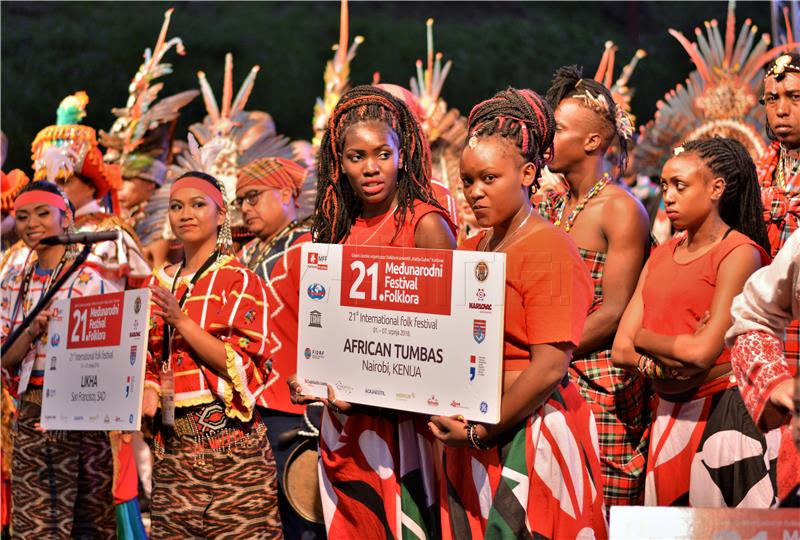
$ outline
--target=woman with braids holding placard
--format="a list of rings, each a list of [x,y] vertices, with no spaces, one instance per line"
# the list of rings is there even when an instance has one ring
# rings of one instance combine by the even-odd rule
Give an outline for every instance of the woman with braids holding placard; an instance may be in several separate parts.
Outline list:
[[[566,374],[573,350],[577,347],[592,298],[592,284],[588,273],[570,237],[539,216],[530,203],[530,193],[545,163],[545,152],[552,151],[555,123],[551,106],[534,91],[509,88],[474,107],[469,118],[469,140],[460,160],[464,192],[480,226],[490,229],[469,241],[463,248],[507,253],[503,364],[504,373],[500,423],[493,425],[465,422],[459,417],[433,417],[428,427],[444,445],[440,494],[443,538],[551,538],[606,537],[596,426],[590,409]]]
[[[769,241],[762,217],[762,207],[755,166],[743,144],[729,138],[711,138],[691,141],[678,148],[663,167],[661,185],[667,214],[675,229],[686,232],[656,249],[641,274],[637,288],[620,322],[612,353],[615,364],[653,380],[657,396],[645,477],[645,505],[667,506],[732,507],[769,507],[775,500],[774,460],[779,439],[760,432],[747,412],[731,371],[730,354],[723,339],[732,322],[730,312],[733,298],[741,292],[748,277],[768,260]]]
[[[330,117],[320,148],[318,195],[312,233],[315,242],[361,245],[447,249],[455,249],[455,230],[444,209],[437,203],[430,186],[431,163],[429,146],[419,125],[405,104],[384,90],[369,86],[358,86],[343,95]],[[423,415],[350,405],[336,398],[330,386],[320,439],[323,508],[328,535],[332,538],[376,538],[404,536],[409,531],[429,537],[438,537],[438,512],[435,483],[431,477],[434,458],[432,440]],[[307,401],[295,376],[288,382],[294,401]]]

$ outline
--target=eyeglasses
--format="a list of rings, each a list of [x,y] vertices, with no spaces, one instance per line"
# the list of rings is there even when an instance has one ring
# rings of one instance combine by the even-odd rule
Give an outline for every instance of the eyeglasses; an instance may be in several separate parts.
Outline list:
[[[262,194],[268,191],[276,190],[278,188],[268,188],[261,190],[253,190],[246,193],[241,197],[236,197],[233,202],[234,207],[240,210],[246,201],[250,206],[255,206],[257,203],[261,194]]]

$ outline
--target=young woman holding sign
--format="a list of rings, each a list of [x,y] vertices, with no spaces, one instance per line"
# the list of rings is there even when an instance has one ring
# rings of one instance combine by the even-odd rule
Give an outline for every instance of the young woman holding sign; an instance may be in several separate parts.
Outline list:
[[[480,226],[491,229],[468,241],[464,249],[503,252],[507,254],[503,362],[504,376],[500,423],[493,425],[466,422],[459,417],[432,416],[429,428],[444,445],[440,496],[443,538],[585,538],[606,536],[596,427],[591,410],[566,375],[571,353],[578,344],[592,297],[592,282],[574,244],[564,232],[542,219],[530,204],[530,193],[552,148],[555,126],[552,108],[536,92],[510,88],[475,106],[469,116],[469,139],[461,158],[461,172],[465,195]]]
[[[404,103],[385,91],[371,86],[358,86],[343,95],[330,118],[320,146],[318,196],[312,233],[316,242],[360,245],[455,249],[455,229],[443,208],[437,203],[430,186],[431,163],[429,147],[421,128]],[[336,399],[329,385],[328,408],[323,416],[320,445],[323,468],[323,506],[327,531],[331,538],[354,538],[401,537],[405,527],[424,533],[428,537],[438,537],[438,511],[434,483],[430,475],[434,456],[424,416],[351,405]],[[288,381],[295,400],[304,401],[296,377]]]
[[[152,299],[144,414],[155,415],[160,396],[160,414],[156,415],[151,537],[158,538],[277,538],[282,536],[278,514],[275,466],[263,425],[253,407],[265,384],[264,362],[267,351],[266,294],[259,278],[230,255],[232,244],[223,187],[216,179],[202,172],[188,172],[175,181],[170,191],[169,218],[171,227],[183,247],[185,256],[181,263],[157,269],[150,281]]]
[[[111,538],[115,529],[112,493],[112,453],[107,433],[88,431],[42,431],[39,426],[44,378],[47,369],[54,369],[45,355],[48,320],[54,313],[46,307],[19,336],[2,360],[5,383],[9,374],[19,404],[12,459],[12,526],[15,536],[30,538]],[[42,238],[65,233],[72,224],[72,209],[64,194],[54,183],[41,181],[27,184],[16,197],[14,205],[16,232],[33,254],[30,263],[11,269],[0,287],[0,305],[2,309],[2,339],[6,339],[58,279],[71,265],[76,253],[64,245],[39,245]],[[114,288],[89,266],[81,266],[54,295],[55,300],[114,292]],[[57,361],[67,363],[66,357]]]

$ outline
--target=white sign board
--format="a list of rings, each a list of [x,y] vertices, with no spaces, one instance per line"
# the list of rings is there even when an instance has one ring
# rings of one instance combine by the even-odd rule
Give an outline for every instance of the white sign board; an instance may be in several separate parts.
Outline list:
[[[327,383],[334,387],[337,398],[345,401],[433,415],[461,415],[470,420],[497,424],[500,418],[505,279],[505,254],[477,252],[306,243],[302,246],[298,336],[298,380],[305,394],[327,397]]]
[[[61,300],[52,304],[57,313],[49,322],[41,422],[43,428],[50,430],[139,430],[148,334],[149,289],[140,289],[108,294]]]

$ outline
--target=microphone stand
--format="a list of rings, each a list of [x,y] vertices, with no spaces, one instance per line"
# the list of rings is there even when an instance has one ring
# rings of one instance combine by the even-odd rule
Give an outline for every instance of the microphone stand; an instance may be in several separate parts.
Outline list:
[[[39,301],[30,313],[25,317],[21,323],[9,336],[3,343],[0,349],[0,355],[5,355],[21,334],[23,330],[27,329],[36,316],[45,308],[56,293],[67,280],[77,269],[81,265],[85,262],[92,250],[93,244],[85,244],[83,248],[69,268],[62,274]]]

